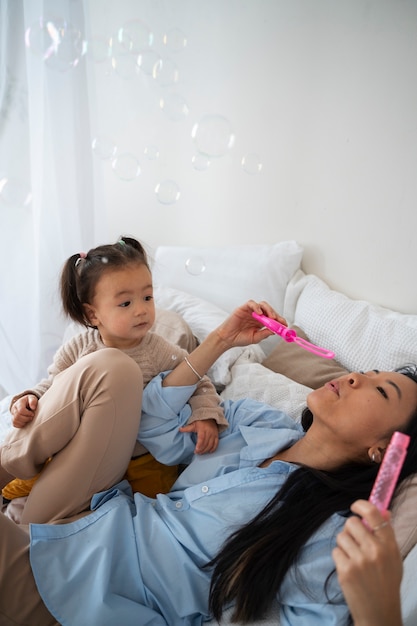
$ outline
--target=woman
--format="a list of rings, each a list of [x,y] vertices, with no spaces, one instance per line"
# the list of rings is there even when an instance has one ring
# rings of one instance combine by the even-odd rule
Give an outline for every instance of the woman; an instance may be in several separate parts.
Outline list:
[[[307,432],[282,412],[251,400],[223,404],[229,428],[221,434],[217,450],[212,455],[193,455],[195,444],[178,431],[190,415],[189,399],[198,379],[227,348],[258,342],[270,333],[251,318],[252,311],[278,317],[266,303],[250,302],[238,309],[190,355],[191,368],[184,364],[152,380],[143,393],[140,441],[163,463],[189,462],[169,494],[153,500],[136,493],[133,499],[124,482],[92,498],[92,512],[70,524],[31,526],[31,562],[28,558],[28,539],[23,530],[1,517],[0,607],[11,623],[60,624],[187,625],[201,624],[210,615],[208,598],[211,579],[210,608],[219,617],[224,606],[234,602],[236,616],[250,623],[263,612],[278,593],[281,625],[347,624],[349,613],[335,575],[332,554],[336,534],[343,529],[350,504],[360,496],[368,497],[380,462],[394,430],[402,430],[412,437],[401,478],[416,470],[417,384],[410,372],[373,372],[347,375],[311,393],[308,398],[310,426]],[[118,364],[118,369],[129,367],[127,362]]]

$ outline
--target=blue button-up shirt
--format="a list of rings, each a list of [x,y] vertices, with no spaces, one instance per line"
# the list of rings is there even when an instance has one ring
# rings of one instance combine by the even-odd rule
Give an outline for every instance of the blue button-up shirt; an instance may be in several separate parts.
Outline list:
[[[162,374],[151,381],[144,391],[140,440],[161,461],[168,464],[189,463],[168,495],[160,495],[154,500],[137,493],[133,497],[128,483],[124,482],[92,499],[92,513],[72,523],[61,525],[31,525],[31,562],[37,585],[45,604],[58,621],[65,626],[151,626],[197,626],[208,620],[208,593],[211,571],[203,566],[217,553],[227,536],[258,513],[273,496],[296,466],[277,460],[265,468],[257,467],[261,462],[297,441],[303,435],[301,427],[285,414],[273,408],[251,400],[223,403],[229,428],[221,434],[218,448],[213,454],[193,455],[195,441],[191,435],[179,433],[177,428],[187,422],[190,410],[187,401],[195,387],[161,387]],[[339,589],[336,576],[332,575],[327,591],[337,602],[329,605],[325,591],[325,581],[334,568],[331,552],[336,534],[345,522],[343,516],[333,515],[311,538],[302,551],[296,568],[289,569],[281,589],[280,626],[333,626],[347,623],[348,610]]]

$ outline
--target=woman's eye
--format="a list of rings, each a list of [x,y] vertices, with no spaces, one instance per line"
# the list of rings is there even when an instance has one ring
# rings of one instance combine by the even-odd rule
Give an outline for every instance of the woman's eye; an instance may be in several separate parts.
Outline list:
[[[385,398],[388,399],[388,396],[386,392],[382,387],[378,386],[377,389],[380,394]]]

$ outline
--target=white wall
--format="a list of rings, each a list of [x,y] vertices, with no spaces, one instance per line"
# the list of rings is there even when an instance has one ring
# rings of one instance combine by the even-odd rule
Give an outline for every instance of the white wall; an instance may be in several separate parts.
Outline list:
[[[131,19],[141,19],[155,35],[151,50],[161,56],[165,65],[174,62],[178,69],[178,83],[166,86],[141,70],[124,78],[111,69],[110,62],[90,62],[91,84],[97,98],[98,116],[93,122],[96,138],[110,138],[120,153],[132,153],[140,163],[141,175],[128,183],[115,176],[109,160],[95,159],[97,183],[104,186],[110,241],[122,233],[134,234],[152,248],[158,245],[222,245],[246,243],[269,243],[294,238],[305,248],[303,270],[317,274],[337,290],[404,312],[417,313],[417,292],[414,281],[417,222],[417,0],[117,0],[91,0],[89,18],[96,40],[96,60],[101,39],[117,33],[118,28]],[[214,158],[206,171],[197,171],[191,161],[197,152],[190,131],[206,114],[225,116],[235,134],[234,146],[222,157]],[[157,184],[169,178],[177,183],[181,197],[173,204],[160,204],[154,191]],[[173,104],[177,95],[185,100],[189,112],[179,121],[170,120],[159,105],[161,96]],[[178,52],[163,44],[163,36],[173,27],[182,30],[188,44]],[[263,167],[259,174],[249,174],[241,167],[242,156],[256,152]],[[157,146],[160,158],[150,161],[143,152],[148,146]],[[119,56],[119,67],[129,70],[129,58]]]

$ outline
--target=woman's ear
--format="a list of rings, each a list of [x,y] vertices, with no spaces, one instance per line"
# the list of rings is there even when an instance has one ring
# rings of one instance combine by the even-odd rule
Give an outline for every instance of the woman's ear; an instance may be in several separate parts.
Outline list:
[[[378,464],[380,464],[382,461],[385,453],[386,447],[376,445],[369,448],[368,453],[369,458],[371,462]]]

